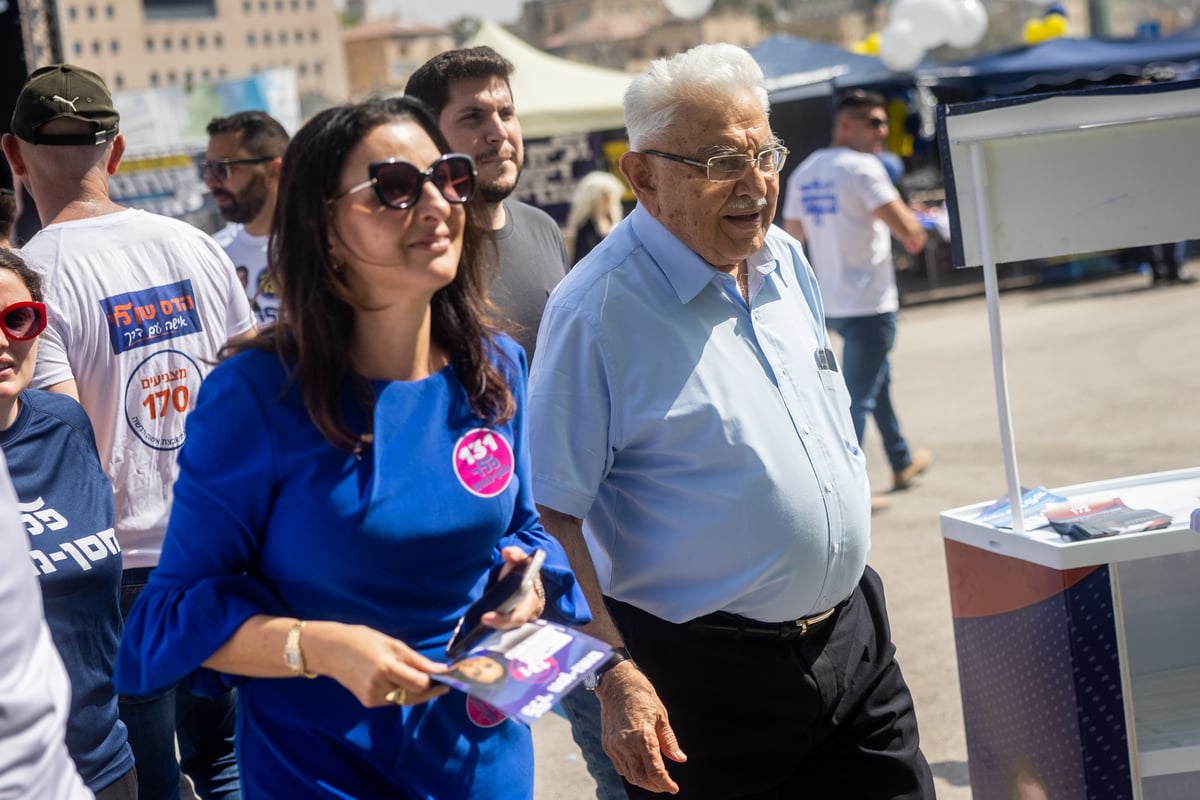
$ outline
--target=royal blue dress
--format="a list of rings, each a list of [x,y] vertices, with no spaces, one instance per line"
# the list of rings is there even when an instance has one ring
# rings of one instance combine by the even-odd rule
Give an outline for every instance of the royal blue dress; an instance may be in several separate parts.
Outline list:
[[[432,659],[445,661],[444,648],[458,618],[500,569],[504,545],[544,548],[547,617],[574,625],[589,621],[587,607],[560,545],[543,530],[536,514],[529,477],[524,354],[512,340],[501,336],[496,361],[509,380],[518,409],[510,422],[487,429],[471,409],[463,386],[452,366],[418,382],[375,382],[374,441],[358,456],[330,447],[309,419],[296,385],[288,385],[284,367],[274,355],[251,350],[222,363],[206,378],[188,423],[174,505],[160,563],[128,618],[115,676],[121,692],[146,693],[188,675],[198,692],[230,684],[239,688],[238,756],[246,799],[362,798],[527,800],[532,797],[532,743],[527,726],[497,716],[456,690],[420,706],[367,708],[332,678],[244,678],[218,674],[199,666],[253,614],[364,624],[399,639]],[[353,430],[364,430],[356,403],[348,391],[342,403]]]

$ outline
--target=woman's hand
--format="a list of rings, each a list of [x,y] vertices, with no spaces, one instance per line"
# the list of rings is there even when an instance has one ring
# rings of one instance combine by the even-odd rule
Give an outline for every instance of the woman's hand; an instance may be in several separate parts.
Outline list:
[[[366,626],[332,622],[310,621],[305,629],[303,641],[306,664],[310,670],[334,679],[348,690],[366,707],[389,705],[418,705],[449,691],[449,686],[431,681],[429,674],[446,672],[446,665],[432,661],[409,647],[403,642]]]
[[[533,590],[527,591],[514,608],[508,612],[504,613],[493,611],[483,614],[481,620],[485,625],[500,630],[509,630],[519,627],[525,623],[540,617],[545,607],[545,595],[539,574],[535,579]],[[502,549],[501,554],[506,563],[498,577],[502,577],[530,557],[518,546],[509,546]]]

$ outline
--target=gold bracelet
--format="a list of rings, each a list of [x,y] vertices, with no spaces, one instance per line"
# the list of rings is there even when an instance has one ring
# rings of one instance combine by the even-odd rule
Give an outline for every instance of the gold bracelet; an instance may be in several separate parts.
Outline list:
[[[297,620],[288,631],[283,656],[284,662],[294,675],[312,679],[317,677],[317,673],[307,672],[304,656],[300,645],[301,635],[308,622],[301,620]]]
[[[545,610],[546,606],[546,595],[543,582],[540,574],[535,577],[533,585],[534,591],[541,603],[541,608],[538,613],[539,618]]]

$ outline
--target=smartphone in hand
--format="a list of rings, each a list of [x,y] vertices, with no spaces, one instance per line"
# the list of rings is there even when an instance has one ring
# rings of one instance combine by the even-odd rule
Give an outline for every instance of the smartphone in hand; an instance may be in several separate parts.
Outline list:
[[[461,656],[493,630],[481,622],[482,615],[491,611],[505,613],[512,610],[533,587],[545,558],[545,551],[536,548],[523,562],[514,566],[484,593],[482,597],[471,605],[458,622],[446,649],[447,656],[452,660]]]

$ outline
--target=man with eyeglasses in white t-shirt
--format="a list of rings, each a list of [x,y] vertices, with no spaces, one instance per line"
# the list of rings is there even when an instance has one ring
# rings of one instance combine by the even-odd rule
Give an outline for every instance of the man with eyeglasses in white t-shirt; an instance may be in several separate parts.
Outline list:
[[[891,402],[889,354],[894,344],[899,303],[891,245],[893,235],[913,254],[921,252],[928,236],[915,215],[904,203],[879,156],[889,133],[885,99],[877,93],[856,91],[842,97],[835,112],[833,146],[815,151],[789,176],[783,209],[784,229],[804,243],[824,300],[827,327],[843,337],[842,367],[851,398],[851,416],[861,445],[868,417],[875,419],[893,474],[893,490],[904,490],[933,463],[929,450],[910,450]],[[885,498],[872,498],[873,511],[886,506]]]

